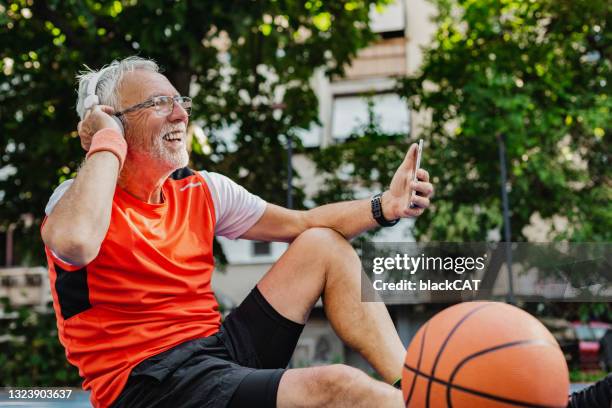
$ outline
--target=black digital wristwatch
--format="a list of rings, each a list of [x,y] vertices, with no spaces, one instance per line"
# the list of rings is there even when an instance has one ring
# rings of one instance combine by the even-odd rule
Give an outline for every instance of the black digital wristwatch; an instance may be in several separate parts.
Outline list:
[[[378,193],[372,197],[371,202],[371,209],[373,217],[381,227],[388,227],[396,225],[399,221],[399,219],[392,220],[390,221],[385,218],[384,217],[382,209],[382,193]]]

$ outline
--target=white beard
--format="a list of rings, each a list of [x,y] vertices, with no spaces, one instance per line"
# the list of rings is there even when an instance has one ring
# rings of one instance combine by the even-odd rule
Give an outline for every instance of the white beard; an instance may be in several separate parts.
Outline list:
[[[179,169],[185,167],[189,162],[189,153],[187,153],[187,132],[183,123],[179,125],[166,124],[162,127],[157,138],[153,138],[153,144],[151,147],[151,154],[154,160],[158,160],[163,163],[175,169]],[[183,140],[181,148],[176,149],[169,146],[167,142],[164,141],[163,137],[166,133],[170,132],[178,130],[182,132],[181,136]]]
[[[152,160],[159,162],[160,165],[170,167],[173,169],[177,169],[185,167],[188,165],[189,157],[186,144],[187,140],[185,125],[181,123],[179,124],[165,124],[160,131],[158,135],[154,138],[150,147],[149,154]],[[164,141],[163,136],[171,131],[179,131],[181,132],[180,136],[182,139],[181,145],[176,147],[170,146],[168,142]],[[178,134],[173,137],[179,136]]]

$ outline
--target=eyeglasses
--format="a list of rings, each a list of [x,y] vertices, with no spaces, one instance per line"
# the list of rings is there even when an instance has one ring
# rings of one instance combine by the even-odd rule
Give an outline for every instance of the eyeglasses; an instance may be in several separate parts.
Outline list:
[[[186,111],[188,116],[191,114],[192,99],[188,97],[178,96],[170,97],[172,96],[155,96],[141,103],[132,106],[122,111],[115,113],[115,116],[120,117],[132,112],[147,108],[154,107],[158,116],[168,116],[173,112],[175,103],[177,103]]]

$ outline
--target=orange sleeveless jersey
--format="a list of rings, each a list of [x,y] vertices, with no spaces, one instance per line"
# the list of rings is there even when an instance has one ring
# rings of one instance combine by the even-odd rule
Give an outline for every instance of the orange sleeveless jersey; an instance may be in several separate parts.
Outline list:
[[[220,328],[220,314],[211,286],[213,267],[213,240],[215,225],[215,211],[210,191],[202,175],[187,169],[181,169],[165,182],[162,188],[164,199],[163,204],[150,204],[140,201],[117,186],[113,201],[110,227],[96,259],[84,267],[75,267],[62,261],[46,248],[52,294],[60,340],[65,348],[68,361],[78,367],[80,376],[84,377],[83,388],[91,390],[91,401],[95,407],[107,407],[117,398],[127,381],[131,369],[145,359],[186,341],[215,334]]]

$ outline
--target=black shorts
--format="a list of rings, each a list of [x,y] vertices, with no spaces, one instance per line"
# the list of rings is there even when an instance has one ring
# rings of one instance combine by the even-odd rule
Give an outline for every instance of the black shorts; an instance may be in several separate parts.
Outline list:
[[[208,337],[191,340],[145,360],[133,368],[123,390],[113,404],[113,408],[163,407],[182,408],[190,407],[207,408],[275,407],[279,383],[293,353],[303,326],[282,316],[272,307],[255,287],[240,305],[224,320],[218,333]]]

